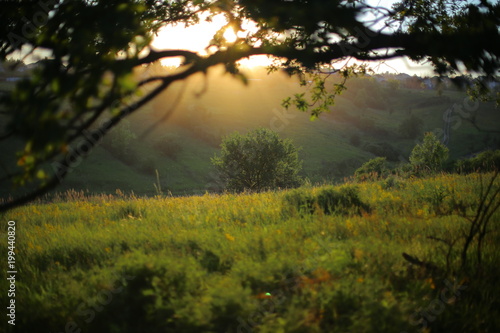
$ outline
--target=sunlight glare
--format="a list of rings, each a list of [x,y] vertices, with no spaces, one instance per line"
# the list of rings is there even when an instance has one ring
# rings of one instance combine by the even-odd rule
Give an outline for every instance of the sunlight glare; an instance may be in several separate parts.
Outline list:
[[[152,42],[153,49],[158,50],[173,50],[177,49],[182,50],[187,50],[195,52],[202,56],[206,56],[210,53],[207,49],[216,32],[228,23],[223,15],[217,15],[212,18],[211,23],[202,19],[198,24],[192,26],[186,27],[180,24],[176,25],[169,25],[162,28]],[[229,28],[224,32],[223,36],[228,43],[234,43],[238,38],[245,38],[248,33],[255,32],[257,29],[255,22],[245,22],[241,25],[244,31],[235,32],[233,28]],[[252,67],[269,66],[272,62],[271,58],[264,55],[258,55],[243,59],[238,62],[242,66],[251,68]],[[171,66],[176,67],[181,64],[181,58],[171,58],[161,60],[162,66]]]
[[[230,43],[234,43],[237,39],[238,38],[233,29],[232,28],[228,28],[224,33],[223,36],[226,40],[226,41]]]

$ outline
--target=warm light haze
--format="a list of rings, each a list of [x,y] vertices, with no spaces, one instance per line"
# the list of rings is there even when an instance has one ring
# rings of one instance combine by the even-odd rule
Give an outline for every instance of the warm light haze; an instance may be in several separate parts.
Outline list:
[[[183,25],[167,26],[162,29],[154,39],[152,43],[153,48],[158,49],[180,49],[194,51],[201,55],[206,55],[210,53],[210,49],[206,49],[212,39],[218,30],[222,28],[227,22],[223,15],[218,15],[213,17],[211,23],[203,20],[198,24],[187,27]],[[268,66],[272,63],[269,57],[262,55],[257,55],[239,61],[238,63],[246,67]],[[245,32],[239,32],[238,35],[231,29],[227,29],[224,35],[225,40],[230,43],[234,42],[239,37],[245,37]],[[167,66],[178,66],[181,60],[178,58],[176,59],[166,59],[162,61],[162,65]],[[248,22],[242,26],[246,31],[251,32],[256,29],[254,24]]]
[[[160,30],[158,34],[154,39],[152,43],[152,47],[157,50],[170,49],[182,49],[196,52],[201,55],[208,55],[210,50],[206,49],[216,32],[224,26],[227,22],[223,15],[219,15],[212,18],[211,23],[203,20],[198,24],[187,27],[183,25],[167,26]],[[375,72],[380,73],[386,72],[415,74],[421,76],[433,76],[432,69],[429,65],[423,64],[417,64],[406,58],[373,62],[369,65]],[[262,55],[257,55],[239,61],[238,63],[245,67],[260,67],[270,65],[272,61],[270,57]],[[239,37],[244,37],[245,32],[239,32],[238,35],[229,28],[224,34],[226,41],[230,43],[235,41]],[[167,66],[180,66],[181,58],[167,59],[162,61],[162,65]],[[255,28],[254,24],[248,22],[242,27],[251,33]],[[351,59],[350,64],[355,63]]]

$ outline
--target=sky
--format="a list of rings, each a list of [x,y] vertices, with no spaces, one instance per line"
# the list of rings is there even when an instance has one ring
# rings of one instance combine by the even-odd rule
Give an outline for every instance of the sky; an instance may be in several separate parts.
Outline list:
[[[186,28],[182,25],[172,26],[165,27],[154,39],[152,45],[156,49],[185,49],[194,51],[204,55],[204,49],[212,38],[216,31],[226,23],[222,15],[214,18],[212,23],[203,22],[197,25]],[[374,62],[370,63],[371,67],[378,73],[390,72],[393,73],[407,73],[411,75],[416,74],[422,76],[433,76],[432,68],[428,65],[423,65],[414,63],[407,59],[393,59],[382,63],[378,62]],[[244,66],[266,66],[270,64],[270,60],[265,56],[255,56],[248,60],[239,61]],[[368,4],[375,6],[380,6],[390,8],[397,0],[367,0]],[[42,58],[50,55],[42,52],[36,52],[36,56],[30,56],[24,60],[27,63],[35,62]],[[162,62],[165,65],[170,65],[175,66],[179,64],[180,59],[174,60],[166,60]],[[234,32],[230,31],[224,36],[229,40],[236,38]],[[22,54],[17,54],[13,58],[22,58]],[[253,27],[247,26],[248,30]]]
[[[204,22],[186,28],[182,25],[164,27],[153,41],[152,46],[156,49],[185,49],[197,52],[201,54],[206,54],[204,49],[212,38],[217,30],[225,24],[225,20],[223,16],[216,16],[211,23]],[[406,73],[411,75],[416,74],[422,76],[433,76],[432,67],[428,65],[417,64],[406,58],[407,59],[394,59],[383,62],[370,62],[371,67],[378,73],[390,72],[391,73]],[[255,56],[249,59],[239,62],[244,66],[266,66],[270,64],[270,60],[265,56]],[[391,7],[395,0],[368,0],[369,4],[375,6]],[[175,66],[179,64],[180,59],[171,59],[162,61],[162,64],[168,66]],[[236,37],[233,31],[228,31],[225,36],[229,41]]]

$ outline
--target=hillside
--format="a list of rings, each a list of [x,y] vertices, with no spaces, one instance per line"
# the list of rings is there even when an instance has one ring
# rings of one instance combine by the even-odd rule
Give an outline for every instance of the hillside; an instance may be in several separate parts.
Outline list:
[[[234,131],[245,132],[262,126],[278,131],[282,137],[293,139],[296,145],[302,147],[300,155],[304,162],[303,175],[315,183],[338,181],[349,176],[364,162],[376,156],[386,156],[393,166],[407,160],[411,149],[426,131],[449,131],[450,161],[490,148],[500,148],[500,135],[481,132],[459,117],[474,114],[478,125],[487,129],[499,130],[500,114],[492,102],[476,104],[466,100],[466,94],[450,89],[441,90],[411,89],[378,81],[373,78],[352,79],[348,84],[348,90],[338,97],[330,113],[322,114],[318,120],[311,122],[307,114],[294,110],[285,110],[280,106],[283,99],[303,90],[295,78],[291,79],[280,73],[268,75],[263,71],[249,71],[249,86],[215,69],[206,77],[199,76],[191,78],[187,83],[175,86],[127,120],[124,125],[114,130],[90,156],[75,168],[59,189],[63,191],[71,188],[93,192],[114,193],[117,189],[151,195],[156,193],[155,186],[157,169],[162,190],[179,196],[221,190],[210,161],[216,152],[223,136]],[[413,116],[423,122],[415,138],[407,138],[399,131],[400,124]],[[458,110],[449,117],[448,130],[445,124],[445,112],[454,107]],[[14,152],[13,146],[1,147],[5,157]],[[10,192],[3,186],[3,196]],[[172,110],[169,117],[164,116]]]

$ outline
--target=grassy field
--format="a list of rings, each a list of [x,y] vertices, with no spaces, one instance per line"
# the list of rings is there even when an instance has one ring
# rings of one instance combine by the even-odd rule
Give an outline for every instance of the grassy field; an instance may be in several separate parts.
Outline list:
[[[477,270],[476,247],[469,250],[469,269],[460,269],[460,255],[464,241],[463,234],[470,226],[468,218],[481,209],[480,194],[491,175],[459,175],[445,174],[429,178],[344,184],[339,187],[313,187],[281,192],[145,198],[122,195],[86,197],[77,192],[70,192],[50,203],[36,203],[10,211],[1,220],[16,220],[16,332],[396,332],[496,332],[500,331],[499,280],[500,212],[493,213],[483,246],[481,270]],[[350,193],[357,197],[336,208],[313,205],[306,210],[294,204],[294,198],[318,197],[325,193]],[[2,269],[0,286],[7,289],[6,270]],[[8,251],[4,240],[0,245],[2,256]],[[7,239],[6,230],[2,228],[2,239]],[[405,260],[402,253],[409,254],[411,261]]]

